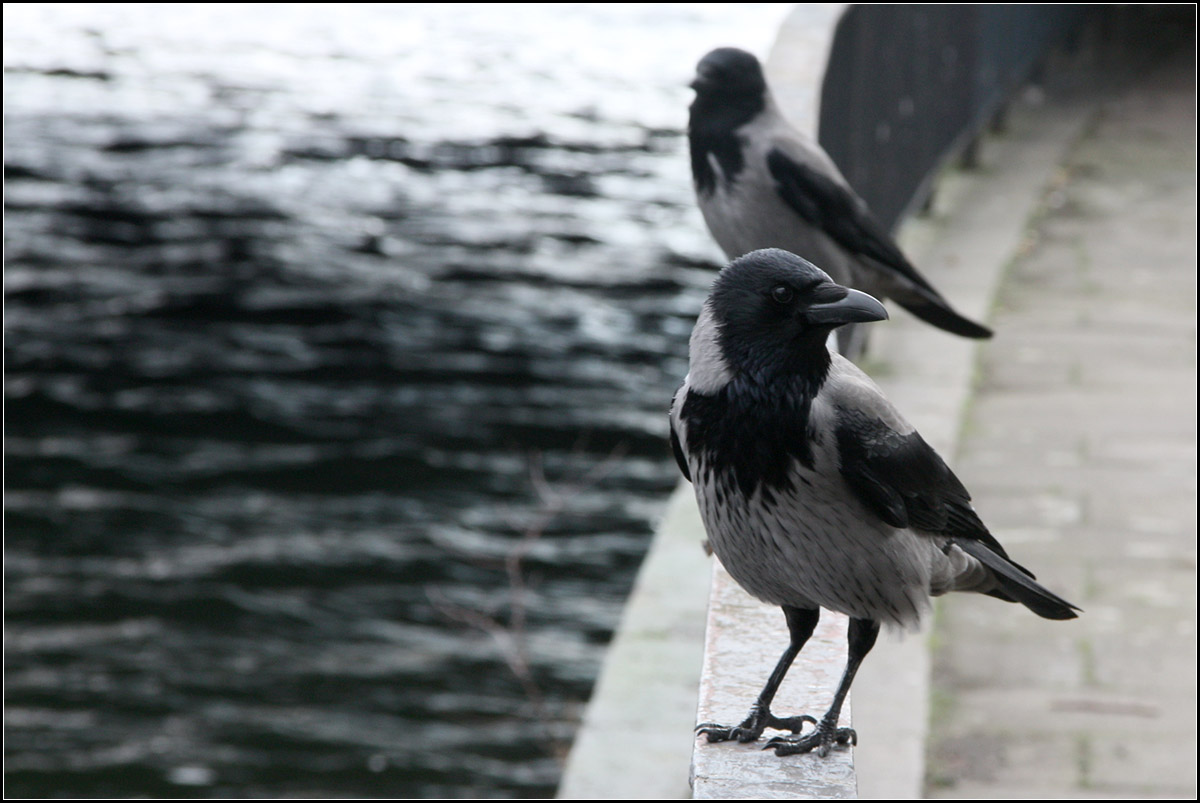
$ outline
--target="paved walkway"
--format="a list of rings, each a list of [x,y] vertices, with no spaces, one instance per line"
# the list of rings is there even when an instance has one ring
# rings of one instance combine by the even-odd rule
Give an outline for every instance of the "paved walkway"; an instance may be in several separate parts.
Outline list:
[[[981,371],[954,469],[975,496],[976,507],[1015,557],[1086,612],[1074,622],[1048,622],[989,599],[960,595],[940,605],[935,640],[927,795],[963,798],[1196,797],[1196,144],[1195,71],[1191,47],[1113,95],[1064,163],[1025,244],[1002,282],[992,323],[998,336],[981,350]]]
[[[981,169],[947,174],[938,182],[937,213],[904,226],[905,248],[964,313],[993,323],[998,336],[982,346],[945,335],[897,311],[868,366],[894,403],[950,461],[1002,542],[1049,585],[1086,610],[1075,622],[1048,622],[991,599],[959,594],[940,605],[933,629],[933,685],[929,692],[925,638],[881,639],[854,685],[854,723],[865,736],[855,753],[859,793],[866,798],[1196,796],[1196,331],[1195,40],[1184,58],[1131,83],[1124,92],[1097,93],[1092,79],[1080,81],[1082,102],[1015,106],[1008,131],[985,144]],[[560,797],[685,798],[709,562],[695,546],[702,536],[690,488],[677,494],[639,580],[578,739]],[[738,631],[760,632],[771,644],[754,679],[768,672],[784,636],[768,633],[782,624],[778,612],[764,607],[766,623]],[[808,86],[803,65],[774,63],[776,85]],[[779,42],[793,44],[812,27],[784,28]],[[980,355],[977,390],[968,392],[976,348]]]

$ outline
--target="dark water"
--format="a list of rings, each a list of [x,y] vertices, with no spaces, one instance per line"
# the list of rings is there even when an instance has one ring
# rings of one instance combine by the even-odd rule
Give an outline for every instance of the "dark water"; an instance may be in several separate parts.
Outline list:
[[[9,796],[536,796],[552,794],[565,750],[660,509],[677,476],[664,441],[666,403],[686,368],[686,338],[717,258],[693,206],[682,137],[692,64],[710,46],[736,43],[763,52],[783,11],[777,6],[499,7],[391,6],[39,7],[5,9],[6,791]]]

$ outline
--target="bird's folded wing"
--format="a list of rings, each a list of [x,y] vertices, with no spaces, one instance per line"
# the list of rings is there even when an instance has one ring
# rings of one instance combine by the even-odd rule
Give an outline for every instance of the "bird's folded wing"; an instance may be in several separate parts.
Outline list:
[[[774,148],[767,154],[767,165],[781,198],[809,223],[823,231],[843,248],[851,253],[871,258],[936,297],[941,296],[906,258],[883,227],[871,214],[865,204],[841,181],[812,164],[805,164],[793,158],[779,148]]]
[[[941,458],[915,430],[903,435],[895,431],[876,416],[859,409],[838,407],[835,433],[843,477],[862,503],[891,526],[984,543],[999,556],[1007,558],[1005,550],[991,534],[970,505],[970,494]]]

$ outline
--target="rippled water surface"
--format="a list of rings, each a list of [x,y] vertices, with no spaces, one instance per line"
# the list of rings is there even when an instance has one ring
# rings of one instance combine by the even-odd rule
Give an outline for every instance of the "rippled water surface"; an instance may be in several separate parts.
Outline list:
[[[548,796],[655,519],[678,476],[665,444],[665,406],[686,368],[686,338],[718,257],[693,206],[683,138],[692,65],[710,47],[730,43],[765,52],[785,6],[445,6],[7,6],[5,10],[6,793],[16,796],[251,795]]]

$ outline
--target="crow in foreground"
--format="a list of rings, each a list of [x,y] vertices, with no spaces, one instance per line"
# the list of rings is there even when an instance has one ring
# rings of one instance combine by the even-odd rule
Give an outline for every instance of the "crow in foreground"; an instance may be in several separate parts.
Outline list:
[[[791,641],[745,720],[735,727],[706,723],[697,729],[712,741],[755,741],[767,726],[793,732],[767,742],[780,756],[815,749],[823,757],[833,744],[857,743],[853,729],[837,727],[840,709],[860,663],[873,646],[881,624],[915,627],[933,597],[951,591],[973,591],[1021,604],[1047,619],[1071,619],[1078,608],[1039,585],[1030,572],[1013,562],[973,510],[965,487],[866,375],[845,358],[826,349],[827,336],[838,326],[887,319],[883,305],[867,294],[840,286],[809,262],[781,249],[755,251],[732,262],[719,274],[691,335],[689,372],[670,407],[671,441],[680,469],[693,484],[711,547],[732,577],[751,595],[783,608]],[[831,707],[819,723],[812,716],[775,717],[769,707],[779,684],[815,627],[822,607],[849,615],[849,660]],[[801,736],[804,722],[816,723],[816,729]]]
[[[710,51],[698,64],[688,128],[692,173],[700,209],[711,233],[730,260],[760,248],[780,248],[803,255],[828,270],[838,282],[882,298],[891,298],[917,317],[948,332],[970,338],[989,338],[992,331],[959,315],[906,258],[884,227],[872,217],[864,201],[855,194],[827,153],[785,120],[768,89],[760,63],[754,55],[732,47]],[[838,333],[839,351],[853,359],[861,353],[865,335],[849,326]]]

